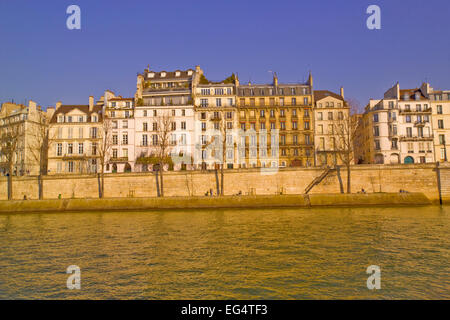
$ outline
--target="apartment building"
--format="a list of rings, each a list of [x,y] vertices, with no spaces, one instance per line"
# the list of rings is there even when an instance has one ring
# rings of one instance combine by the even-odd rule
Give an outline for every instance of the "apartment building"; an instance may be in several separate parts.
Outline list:
[[[428,85],[426,87],[431,106],[432,114],[432,126],[434,135],[433,139],[435,160],[442,162],[447,162],[450,157],[449,149],[450,145],[450,90],[435,90]]]
[[[431,121],[432,114],[431,109],[430,102],[427,96],[426,89],[423,84],[421,88],[409,89],[401,89],[398,83],[384,93],[384,98],[380,100],[370,100],[365,109],[363,117],[364,127],[367,132],[361,133],[369,139],[365,162],[368,163],[385,164],[410,163],[428,163],[434,161],[433,142],[433,133]]]
[[[50,142],[48,156],[48,168],[49,174],[85,174],[98,172],[99,147],[102,140],[101,135],[103,115],[102,114],[103,104],[94,104],[94,97],[90,96],[88,105],[63,105],[59,102],[53,107],[48,107],[47,112],[49,119],[49,138]]]
[[[135,120],[135,139],[136,171],[146,171],[151,170],[153,160],[158,150],[158,138],[161,128],[160,124],[164,117],[170,117],[172,123],[170,143],[170,152],[177,155],[177,159],[174,164],[174,169],[194,169],[192,162],[194,151],[194,106],[192,98],[192,89],[199,81],[201,70],[198,65],[195,69],[169,71],[153,71],[148,68],[141,74],[137,75],[137,90],[135,96],[136,105],[134,114]]]
[[[47,167],[47,161],[45,153],[41,153],[45,146],[41,149],[43,143],[47,144],[44,131],[47,124],[47,120],[45,112],[35,102],[30,100],[27,106],[10,102],[3,103],[0,112],[0,136],[14,131],[17,147],[13,155],[13,175],[32,175],[45,174]],[[0,159],[0,169],[2,174],[8,174],[8,166],[6,153],[2,152]]]
[[[200,82],[194,87],[193,94],[195,117],[195,122],[194,139],[196,142],[196,147],[194,161],[197,167],[204,169],[214,169],[216,164],[224,164],[224,168],[232,169],[239,168],[239,159],[236,145],[239,137],[238,114],[236,104],[236,84],[238,80],[234,74],[230,77],[221,82],[212,82],[206,79],[202,73],[200,77]]]
[[[109,173],[124,172],[132,172],[136,171],[135,164],[136,157],[135,152],[135,130],[134,107],[134,98],[124,98],[121,96],[116,96],[112,91],[107,91],[104,96],[105,104],[106,104],[104,122],[109,121],[111,133],[110,140],[111,145],[106,159],[105,172]]]
[[[278,83],[278,76],[274,73],[272,84],[258,84],[238,85],[237,90],[237,102],[239,114],[239,127],[245,134],[241,143],[246,148],[240,148],[240,157],[246,159],[241,167],[287,167],[312,166],[314,162],[313,116],[312,112],[313,100],[313,80],[311,75],[306,83],[298,83],[286,84]]]
[[[344,91],[342,87],[339,95],[327,90],[314,90],[314,124],[315,166],[331,166],[343,164],[339,154],[339,148],[336,147],[340,140],[337,130],[337,125],[349,120],[350,114],[349,106],[344,99]]]

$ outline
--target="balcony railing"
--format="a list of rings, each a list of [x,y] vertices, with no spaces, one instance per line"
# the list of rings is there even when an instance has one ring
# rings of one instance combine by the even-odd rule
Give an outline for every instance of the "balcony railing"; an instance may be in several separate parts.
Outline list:
[[[124,157],[111,157],[109,161],[112,162],[128,162],[128,156]]]

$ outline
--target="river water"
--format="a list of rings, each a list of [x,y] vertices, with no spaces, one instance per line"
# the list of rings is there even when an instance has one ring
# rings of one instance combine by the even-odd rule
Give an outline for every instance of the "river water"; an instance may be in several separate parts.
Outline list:
[[[28,214],[12,214],[0,215],[0,299],[81,299],[349,299],[450,298],[450,207],[416,207],[412,208],[292,209],[179,211]],[[367,268],[370,264],[381,267],[381,290],[367,289]],[[81,273],[81,290],[69,290],[66,285],[68,275],[65,270],[71,265],[79,266]]]

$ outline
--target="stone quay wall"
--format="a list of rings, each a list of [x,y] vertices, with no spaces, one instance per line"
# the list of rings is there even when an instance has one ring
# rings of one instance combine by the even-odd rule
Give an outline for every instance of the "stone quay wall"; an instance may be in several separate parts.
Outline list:
[[[396,193],[402,189],[407,191],[424,193],[429,199],[435,202],[439,200],[438,175],[436,171],[436,164],[417,164],[405,165],[362,165],[352,166],[351,172],[352,186],[352,192],[356,193],[362,189],[369,193]],[[234,195],[240,192],[244,195],[273,195],[282,193],[286,195],[303,194],[306,188],[314,179],[322,174],[324,168],[286,168],[273,172],[254,169],[225,170],[224,179],[224,195]],[[58,199],[60,194],[62,199],[81,198],[98,198],[98,183],[96,175],[53,175],[43,177],[44,193],[44,199]],[[156,186],[154,173],[135,173],[105,174],[105,198],[123,198],[130,197],[141,198],[156,197]],[[164,172],[164,195],[169,197],[180,196],[204,196],[207,191],[211,189],[216,193],[216,183],[214,171],[178,171],[178,172]],[[38,180],[36,176],[26,176],[24,177],[13,177],[13,199],[38,199]],[[314,187],[309,194],[327,194],[340,192],[339,182],[337,173],[334,169],[322,182]],[[440,164],[439,168],[441,189],[441,195],[444,201],[450,201],[450,164]],[[0,177],[0,200],[7,200],[7,177]],[[343,184],[346,189],[346,168],[342,167],[340,171]]]

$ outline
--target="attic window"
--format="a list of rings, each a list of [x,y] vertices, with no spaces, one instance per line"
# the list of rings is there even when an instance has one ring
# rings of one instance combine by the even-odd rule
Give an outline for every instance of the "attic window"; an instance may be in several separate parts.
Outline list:
[[[409,100],[409,96],[406,92],[403,96],[404,101],[405,100]]]
[[[178,71],[176,71],[175,76],[178,77],[180,76],[180,72]]]
[[[192,70],[188,70],[188,75],[191,76],[193,72]]]
[[[152,73],[148,73],[148,77],[150,78],[154,78],[155,74],[154,72],[150,72]]]
[[[166,76],[166,72],[161,72],[160,76],[161,74],[161,77],[165,77]]]
[[[417,93],[415,95],[415,100],[420,100],[420,95],[421,94]]]

